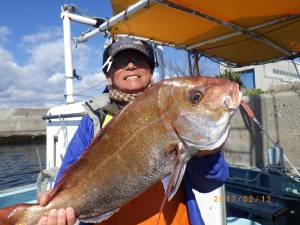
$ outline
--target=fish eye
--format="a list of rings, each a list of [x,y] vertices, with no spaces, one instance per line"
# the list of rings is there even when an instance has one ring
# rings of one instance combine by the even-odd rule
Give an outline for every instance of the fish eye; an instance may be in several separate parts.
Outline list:
[[[199,90],[192,90],[192,92],[191,90],[189,94],[190,100],[191,102],[195,104],[200,102],[203,98],[203,93]]]

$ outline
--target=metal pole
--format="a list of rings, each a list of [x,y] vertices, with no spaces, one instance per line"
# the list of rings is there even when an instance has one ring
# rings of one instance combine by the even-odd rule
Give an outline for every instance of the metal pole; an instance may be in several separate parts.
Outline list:
[[[298,78],[300,78],[299,70],[297,66],[297,65],[293,59],[292,62],[295,68],[297,75]]]
[[[164,72],[165,65],[163,55],[163,47],[160,45],[158,45],[156,50],[158,54],[157,55],[158,65],[159,63],[158,68],[159,78],[160,82],[162,80],[164,80],[165,76],[165,70]]]
[[[90,18],[86,17],[71,13],[67,11],[63,11],[61,14],[62,19],[63,18],[67,17],[73,21],[89,25],[94,26],[97,24],[97,20],[95,19]]]
[[[221,207],[222,210],[221,215],[220,217],[222,218],[222,222],[220,222],[224,225],[228,224],[227,223],[227,217],[226,213],[227,215],[226,208],[226,196],[225,187],[225,183],[224,185],[220,187],[220,193],[222,197],[223,195],[225,199],[220,203],[222,204]]]
[[[200,56],[198,52],[194,52],[193,57],[194,64],[193,67],[193,75],[191,76],[200,76],[200,70],[199,66]]]
[[[95,35],[106,30],[118,22],[125,19],[136,12],[145,7],[146,7],[156,0],[141,0],[136,3],[130,6],[125,10],[124,10],[118,14],[112,17],[107,21],[100,25],[100,27],[85,34],[81,36],[77,39],[78,43],[86,41],[86,40]]]
[[[264,28],[284,22],[289,21],[293,19],[296,19],[300,17],[300,14],[294,14],[296,15],[292,15],[279,18],[262,24],[256,25],[252,27],[245,29],[247,31],[253,31]],[[225,40],[239,35],[243,33],[241,31],[238,31],[231,33],[220,36],[216,38],[205,41],[192,45],[187,48],[188,50],[206,45],[207,44],[209,44],[224,40]]]
[[[64,40],[65,65],[65,69],[66,89],[66,103],[69,104],[74,102],[73,93],[73,71],[72,56],[72,52],[71,25],[71,21],[69,17],[64,15],[62,11],[63,26]]]

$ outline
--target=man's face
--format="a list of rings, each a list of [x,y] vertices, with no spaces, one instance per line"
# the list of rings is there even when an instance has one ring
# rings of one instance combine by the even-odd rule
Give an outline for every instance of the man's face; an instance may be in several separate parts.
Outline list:
[[[122,91],[126,93],[136,93],[144,90],[148,85],[151,79],[152,73],[148,62],[146,58],[143,54],[138,52],[134,50],[124,50],[119,53],[113,58],[113,62],[110,70],[108,74],[108,84],[113,86],[113,87]]]

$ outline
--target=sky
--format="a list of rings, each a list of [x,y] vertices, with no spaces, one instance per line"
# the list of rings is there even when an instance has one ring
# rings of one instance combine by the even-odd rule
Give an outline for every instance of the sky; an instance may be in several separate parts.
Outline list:
[[[111,5],[109,0],[30,0],[23,1],[17,0],[1,1],[0,28],[0,109],[19,107],[49,107],[65,103],[64,93],[65,94],[64,54],[62,21],[60,18],[61,6],[65,4],[71,4],[76,5],[84,14],[109,18],[112,13]],[[86,42],[77,46],[73,43],[73,63],[77,73],[81,77],[80,81],[74,79],[74,92],[76,101],[81,101],[100,93],[105,83],[105,77],[101,71],[102,56],[105,37],[98,35]],[[167,49],[165,55],[166,61],[170,60],[170,56],[175,62],[180,62],[185,53],[171,49]],[[73,37],[77,37],[82,32],[88,31],[91,27],[84,25],[73,23],[71,28]],[[208,73],[216,73],[217,66],[208,61]]]

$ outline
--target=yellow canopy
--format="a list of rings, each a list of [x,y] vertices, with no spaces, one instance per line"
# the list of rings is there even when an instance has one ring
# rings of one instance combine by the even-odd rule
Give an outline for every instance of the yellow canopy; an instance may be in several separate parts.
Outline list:
[[[173,44],[178,47],[184,47],[190,50],[199,50],[202,54],[216,58],[226,62],[230,62],[238,66],[260,63],[276,59],[291,58],[295,58],[300,53],[300,0],[294,0],[208,0],[170,0],[168,1],[160,0],[158,1],[150,1],[150,4],[131,14],[126,15],[126,19],[120,21],[111,26],[110,31],[113,34],[129,34],[144,37],[165,43]],[[113,11],[115,15],[126,9],[131,5],[138,2],[137,0],[112,0]]]

